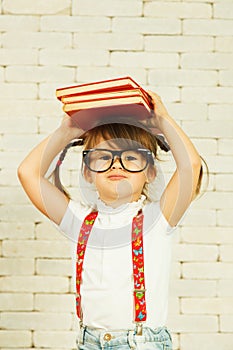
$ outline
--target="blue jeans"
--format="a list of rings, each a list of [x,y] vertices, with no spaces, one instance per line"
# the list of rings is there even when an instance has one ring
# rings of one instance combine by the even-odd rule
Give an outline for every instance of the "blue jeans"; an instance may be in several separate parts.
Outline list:
[[[170,333],[166,327],[161,327],[154,329],[148,327],[144,327],[143,330],[142,335],[137,335],[136,331],[132,330],[124,331],[107,331],[86,327],[81,327],[80,333],[77,342],[77,349],[80,350],[135,350],[172,350],[172,339]]]

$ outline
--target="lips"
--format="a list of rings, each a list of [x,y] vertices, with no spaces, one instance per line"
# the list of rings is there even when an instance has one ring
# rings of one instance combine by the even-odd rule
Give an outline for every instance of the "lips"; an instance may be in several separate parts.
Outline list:
[[[108,179],[112,180],[116,180],[114,181],[119,180],[126,179],[126,176],[119,174],[112,174],[108,176]]]

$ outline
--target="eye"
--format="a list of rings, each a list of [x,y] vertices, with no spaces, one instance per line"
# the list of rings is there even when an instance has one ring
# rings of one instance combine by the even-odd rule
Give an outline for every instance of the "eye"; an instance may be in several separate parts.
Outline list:
[[[129,155],[124,158],[129,161],[133,161],[137,159],[135,156]]]
[[[108,160],[112,158],[110,155],[103,155],[98,157],[100,158],[98,159],[104,160]]]

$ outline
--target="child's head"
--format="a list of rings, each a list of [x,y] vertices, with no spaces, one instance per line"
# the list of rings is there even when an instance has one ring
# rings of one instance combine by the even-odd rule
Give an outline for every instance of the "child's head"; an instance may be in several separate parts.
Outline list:
[[[93,183],[101,199],[107,203],[113,205],[122,201],[130,202],[139,199],[142,193],[146,194],[146,184],[154,180],[156,173],[154,163],[157,153],[157,143],[155,137],[141,126],[137,125],[117,123],[110,123],[108,124],[100,125],[85,133],[84,137],[83,168],[83,173],[85,178],[88,182]]]

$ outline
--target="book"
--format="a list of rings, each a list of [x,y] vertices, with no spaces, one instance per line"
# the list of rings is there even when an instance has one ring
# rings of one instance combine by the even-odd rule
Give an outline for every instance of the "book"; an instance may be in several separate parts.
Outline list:
[[[138,88],[134,88],[136,89],[122,90],[112,91],[91,93],[74,95],[63,96],[61,97],[61,101],[65,104],[74,103],[78,103],[90,101],[94,101],[110,99],[119,98],[138,96],[142,96],[143,98],[147,100],[149,98]]]
[[[105,92],[110,91],[115,91],[120,90],[118,91],[126,90],[134,88],[140,88],[140,87],[132,78],[128,77],[123,77],[121,78],[117,78],[109,80],[106,80],[95,82],[84,84],[73,86],[61,88],[56,89],[56,95],[59,100],[60,100],[65,96],[69,96],[82,94],[105,91]]]
[[[151,118],[154,107],[150,95],[133,80],[129,77],[121,78],[103,81],[87,84],[78,85],[74,87],[73,86],[56,90],[57,97],[63,104],[63,109],[75,122],[77,126],[84,130],[88,130],[93,127],[99,122],[110,122],[109,120],[116,122],[123,117],[140,120]]]

